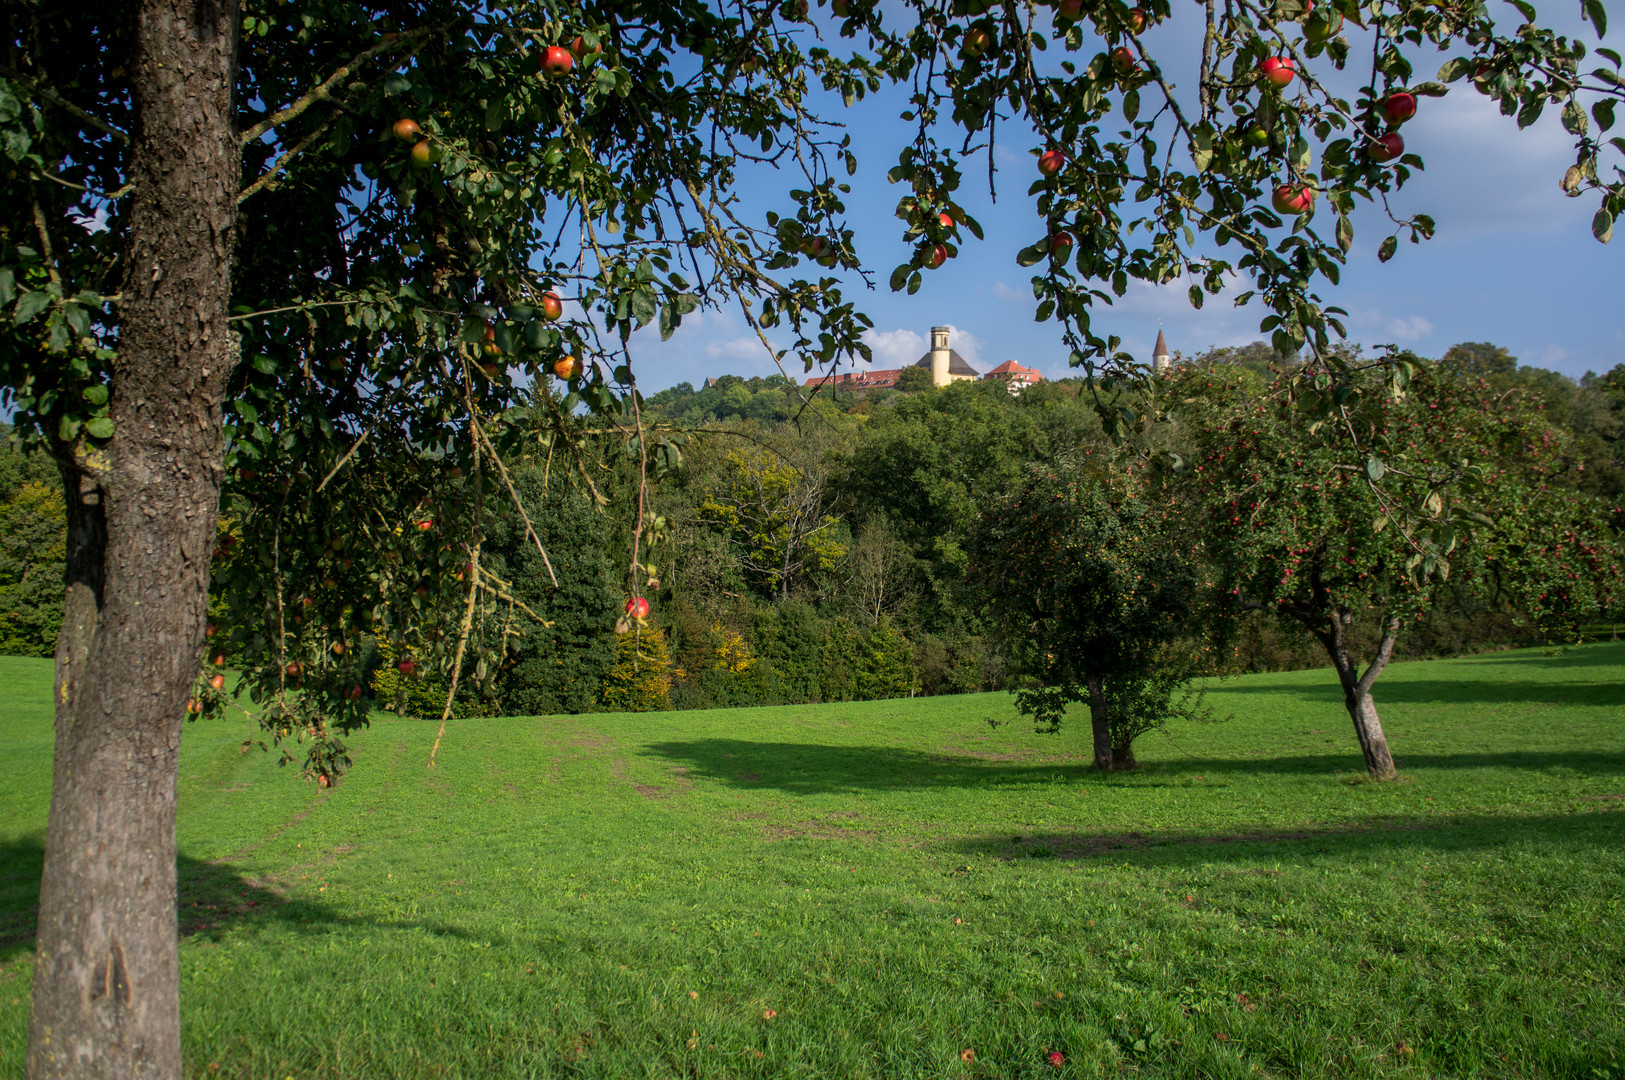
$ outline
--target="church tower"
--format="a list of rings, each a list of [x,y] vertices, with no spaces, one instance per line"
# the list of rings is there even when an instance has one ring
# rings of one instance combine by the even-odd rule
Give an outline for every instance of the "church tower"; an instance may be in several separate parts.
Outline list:
[[[1154,373],[1161,373],[1169,370],[1171,366],[1171,358],[1162,329],[1159,327],[1158,335],[1155,344],[1152,357],[1152,368]]]
[[[933,386],[945,387],[950,381],[949,375],[950,359],[949,336],[950,328],[945,326],[932,327],[931,335],[930,368]]]

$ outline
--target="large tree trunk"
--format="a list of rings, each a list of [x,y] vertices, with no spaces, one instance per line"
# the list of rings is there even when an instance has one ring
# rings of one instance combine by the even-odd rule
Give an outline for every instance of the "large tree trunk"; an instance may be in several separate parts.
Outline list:
[[[131,67],[137,112],[130,177],[133,203],[111,395],[114,436],[100,452],[81,449],[63,464],[69,518],[67,599],[57,657],[56,738],[26,1069],[29,1077],[170,1078],[181,1075],[177,956],[175,808],[178,746],[190,686],[202,643],[221,474],[221,399],[237,350],[227,319],[239,162],[233,99],[238,8],[236,0],[143,0],[139,8],[137,54]]]
[[[1372,779],[1387,780],[1395,778],[1397,772],[1370,689],[1391,658],[1400,625],[1398,617],[1388,619],[1376,656],[1363,674],[1359,672],[1357,659],[1350,654],[1346,637],[1347,615],[1334,610],[1328,617],[1328,626],[1315,632],[1329,652],[1345,695],[1345,706],[1353,723],[1369,775]]]
[[[1097,675],[1087,675],[1084,680],[1088,691],[1094,750],[1094,766],[1103,771],[1111,771],[1114,767],[1114,757],[1109,726],[1108,710],[1101,677]]]

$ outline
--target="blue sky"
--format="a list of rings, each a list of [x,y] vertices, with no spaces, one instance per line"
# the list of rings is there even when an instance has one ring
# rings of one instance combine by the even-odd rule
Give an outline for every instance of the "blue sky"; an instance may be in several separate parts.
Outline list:
[[[1564,197],[1558,182],[1573,158],[1572,142],[1552,111],[1524,132],[1464,82],[1443,99],[1422,99],[1418,116],[1403,127],[1408,150],[1422,155],[1428,166],[1394,198],[1395,211],[1429,213],[1439,224],[1435,238],[1416,246],[1404,243],[1390,264],[1378,264],[1379,222],[1356,218],[1357,239],[1339,286],[1320,289],[1324,301],[1348,309],[1350,340],[1368,345],[1391,342],[1436,357],[1457,341],[1490,341],[1505,346],[1522,361],[1575,376],[1625,363],[1625,253],[1620,242],[1601,246],[1589,234],[1595,199]],[[849,275],[847,291],[873,318],[876,367],[899,366],[921,355],[931,325],[951,325],[954,346],[981,371],[1013,359],[1057,378],[1068,373],[1055,324],[1035,324],[1029,272],[1015,265],[1015,253],[1042,233],[1025,192],[1036,174],[1029,151],[1036,141],[1004,128],[994,157],[1000,173],[997,206],[987,197],[985,156],[966,164],[961,200],[985,226],[985,242],[966,235],[958,258],[931,274],[917,295],[892,294],[884,284],[891,266],[910,257],[893,210],[902,192],[884,179],[907,129],[897,119],[901,99],[890,95],[827,111],[850,129],[861,163],[847,207],[862,258],[876,271],[878,288],[858,296],[862,284]],[[1262,311],[1211,298],[1201,312],[1190,308],[1184,283],[1157,289],[1136,283],[1112,308],[1098,308],[1096,328],[1123,337],[1126,348],[1145,360],[1161,324],[1173,349],[1187,353],[1256,340]],[[692,314],[669,343],[648,332],[637,336],[634,353],[640,387],[646,392],[719,374],[761,375],[777,370],[736,312]],[[1174,19],[1145,38],[1166,70],[1182,55],[1194,56],[1194,17],[1181,26],[1177,6]],[[1419,55],[1418,81],[1429,78],[1445,56]],[[1593,46],[1596,37],[1575,19],[1557,21]],[[1624,48],[1617,30],[1607,44]],[[763,176],[762,185],[788,183]]]

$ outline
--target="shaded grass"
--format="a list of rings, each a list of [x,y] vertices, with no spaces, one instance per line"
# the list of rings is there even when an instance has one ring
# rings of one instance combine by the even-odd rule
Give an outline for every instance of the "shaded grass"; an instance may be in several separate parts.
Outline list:
[[[1007,1077],[1104,1075],[1625,1077],[1625,646],[1601,644],[1551,658],[1535,651],[1394,666],[1377,688],[1403,781],[1366,784],[1335,683],[1325,671],[1252,677],[1219,684],[1211,700],[1235,719],[1142,739],[1140,771],[1103,777],[1088,770],[1086,724],[1049,737],[984,721],[1015,719],[1004,695],[704,712],[456,721],[433,772],[423,768],[434,725],[388,718],[358,739],[354,774],[326,793],[240,749],[241,725],[193,725],[183,741],[181,835],[183,1019],[190,1076]],[[0,801],[0,1071],[19,1074],[32,917],[50,772],[49,663],[0,658],[1,735],[14,773]]]

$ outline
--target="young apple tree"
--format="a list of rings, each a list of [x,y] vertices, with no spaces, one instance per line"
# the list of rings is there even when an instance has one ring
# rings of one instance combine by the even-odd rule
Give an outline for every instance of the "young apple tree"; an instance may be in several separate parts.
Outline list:
[[[1524,121],[1559,106],[1579,148],[1564,186],[1601,195],[1594,231],[1606,240],[1625,193],[1599,166],[1620,85],[1618,55],[1582,75],[1583,47],[1532,25],[1496,26],[1488,10],[1410,0],[1326,0],[1370,45],[1372,76],[1353,101],[1329,95],[1316,73],[1352,58],[1348,40],[1297,34],[1307,6],[1290,1],[1067,5],[841,1],[834,19],[800,2],[479,4],[464,0],[137,0],[129,5],[11,4],[0,17],[0,385],[20,431],[58,462],[67,503],[67,593],[57,657],[57,742],[26,1063],[31,1077],[180,1075],[174,902],[176,753],[183,717],[220,712],[226,699],[201,679],[211,578],[228,615],[220,626],[271,738],[302,743],[304,775],[331,785],[347,762],[340,735],[369,715],[353,635],[376,632],[448,677],[490,677],[498,610],[515,598],[479,559],[487,499],[518,499],[506,462],[525,452],[552,454],[592,489],[583,457],[606,445],[657,471],[676,451],[646,428],[634,382],[633,330],[654,325],[666,336],[696,307],[735,304],[774,361],[810,368],[866,355],[866,320],[833,270],[865,275],[843,205],[859,164],[847,138],[816,113],[824,102],[867,108],[882,85],[905,86],[916,131],[890,171],[915,256],[890,281],[911,291],[981,229],[954,200],[964,164],[998,134],[1059,154],[1035,182],[1041,216],[1021,263],[1044,266],[1034,285],[1078,363],[1111,376],[1131,361],[1089,329],[1088,307],[1138,281],[1190,280],[1193,303],[1240,273],[1255,282],[1281,352],[1341,330],[1312,292],[1317,277],[1335,281],[1358,199],[1386,200],[1420,158],[1379,162],[1366,151],[1395,120],[1394,95],[1431,96],[1466,78]],[[631,610],[643,611],[661,530],[640,492],[625,580]],[[1191,71],[1158,59],[1140,33],[1168,18],[1201,21],[1203,48]],[[1438,82],[1417,82],[1412,64],[1438,50],[1448,55]],[[746,184],[771,210],[748,215],[738,197]],[[1432,228],[1416,214],[1397,226],[1414,237]],[[1602,30],[1601,0],[1583,0],[1582,12]]]
[[[1016,492],[999,500],[985,513],[972,545],[971,578],[984,611],[1001,630],[1017,671],[1038,679],[1039,687],[1018,694],[1019,708],[1052,731],[1058,730],[1068,702],[1086,702],[1091,713],[1094,765],[1103,770],[1133,767],[1132,741],[1177,710],[1172,694],[1193,673],[1180,664],[1173,647],[1192,628],[1199,597],[1199,570],[1193,554],[1177,535],[1171,503],[1148,496],[1145,467],[1124,469],[1088,459],[1083,460],[1030,468]]]

